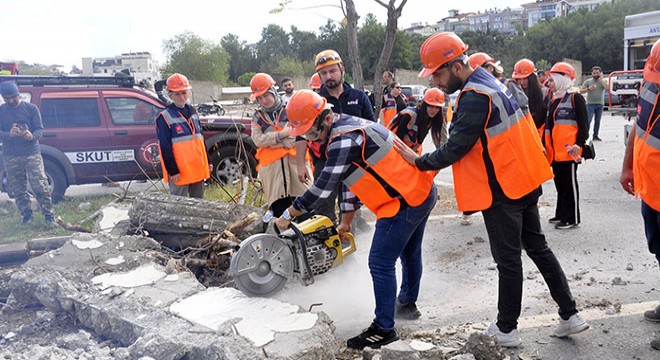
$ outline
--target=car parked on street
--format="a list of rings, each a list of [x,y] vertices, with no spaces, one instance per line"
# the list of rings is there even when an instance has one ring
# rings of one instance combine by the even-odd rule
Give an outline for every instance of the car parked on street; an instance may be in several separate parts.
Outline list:
[[[44,127],[40,145],[47,177],[54,201],[61,200],[70,185],[160,178],[162,173],[154,118],[166,107],[166,101],[153,92],[136,84],[132,77],[59,77],[37,76],[0,76],[0,81],[14,81],[18,84],[22,99],[39,107]],[[256,176],[255,146],[246,131],[251,119],[217,116],[201,118],[209,162],[213,167],[212,176],[215,180],[230,183],[248,173]],[[7,192],[3,165],[0,161],[1,190]]]
[[[414,106],[418,104],[422,99],[425,91],[427,87],[422,85],[401,85],[401,90],[403,94],[407,97],[407,106]]]

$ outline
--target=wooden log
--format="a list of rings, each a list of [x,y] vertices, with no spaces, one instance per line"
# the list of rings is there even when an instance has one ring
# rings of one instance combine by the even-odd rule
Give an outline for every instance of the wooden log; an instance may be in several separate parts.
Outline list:
[[[160,241],[159,237],[166,236],[171,240],[178,238],[186,239],[181,242],[190,245],[191,238],[197,237],[201,238],[208,235],[220,234],[231,227],[233,233],[241,240],[253,234],[261,232],[261,209],[249,206],[192,198],[175,196],[162,193],[145,193],[136,197],[135,201],[128,213],[132,226],[148,231],[151,236]]]

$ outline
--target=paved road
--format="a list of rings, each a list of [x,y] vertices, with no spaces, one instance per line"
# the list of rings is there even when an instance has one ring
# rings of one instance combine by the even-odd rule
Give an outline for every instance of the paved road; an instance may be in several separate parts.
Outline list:
[[[660,351],[651,350],[649,343],[654,336],[660,336],[660,325],[642,321],[642,313],[656,305],[660,299],[660,273],[656,262],[646,248],[639,203],[621,189],[618,182],[624,149],[623,126],[627,120],[605,113],[600,136],[604,141],[596,143],[598,159],[589,161],[579,167],[578,178],[580,189],[582,224],[578,229],[556,230],[546,220],[553,216],[556,194],[552,180],[544,185],[544,194],[540,202],[540,211],[548,241],[562,264],[579,307],[591,325],[591,330],[567,340],[549,337],[558,320],[556,306],[550,297],[542,278],[530,260],[524,255],[524,271],[525,275],[523,309],[520,324],[523,346],[508,353],[527,355],[537,359],[660,359]],[[494,269],[482,217],[475,213],[473,225],[460,226],[460,215],[434,216],[427,226],[424,250],[425,273],[418,305],[423,314],[422,320],[396,323],[403,332],[438,329],[483,329],[496,315],[497,273]],[[358,238],[358,252],[343,266],[317,278],[317,283],[306,288],[291,282],[278,297],[308,308],[311,303],[324,303],[317,308],[329,313],[337,327],[338,336],[344,339],[356,334],[368,326],[373,317],[373,297],[367,265],[367,257],[371,234],[360,234]],[[436,180],[452,183],[450,170],[442,170]]]

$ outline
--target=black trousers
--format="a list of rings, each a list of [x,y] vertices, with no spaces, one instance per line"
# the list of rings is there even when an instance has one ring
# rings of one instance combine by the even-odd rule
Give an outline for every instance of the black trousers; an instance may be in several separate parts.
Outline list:
[[[580,224],[579,193],[579,189],[577,179],[577,169],[578,165],[575,161],[555,162],[551,163],[554,174],[554,182],[557,192],[557,202],[555,216],[562,222],[570,224]]]
[[[523,248],[542,275],[550,291],[552,297],[559,307],[558,313],[562,319],[567,319],[577,312],[575,300],[572,296],[566,277],[557,259],[547,243],[541,227],[537,202],[539,196],[535,194],[526,196],[517,200],[499,200],[488,209],[482,211],[489,238],[492,256],[497,264],[499,281],[498,290],[498,309],[497,324],[500,330],[506,333],[517,328],[517,321],[521,312],[523,281],[523,272],[521,254]]]

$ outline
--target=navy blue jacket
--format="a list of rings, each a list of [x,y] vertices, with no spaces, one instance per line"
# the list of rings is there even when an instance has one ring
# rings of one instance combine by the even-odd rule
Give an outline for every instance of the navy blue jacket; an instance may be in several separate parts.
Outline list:
[[[319,91],[320,95],[327,99],[328,102],[333,105],[332,112],[339,114],[345,114],[354,116],[373,121],[376,121],[374,114],[372,105],[368,97],[365,92],[358,89],[352,88],[348,82],[343,83],[344,90],[340,95],[338,99],[330,95],[325,85],[322,85]]]

